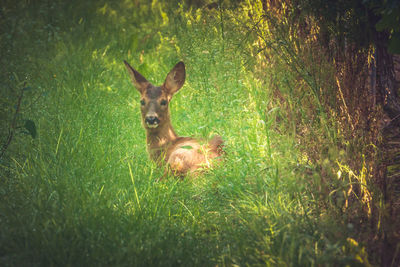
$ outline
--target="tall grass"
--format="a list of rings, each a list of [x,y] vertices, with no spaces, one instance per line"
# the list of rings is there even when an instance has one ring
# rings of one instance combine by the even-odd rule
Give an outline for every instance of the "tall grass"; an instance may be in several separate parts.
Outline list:
[[[254,75],[253,61],[249,62],[243,42],[251,42],[245,32],[240,32],[224,11],[216,9],[192,9],[184,4],[140,1],[90,1],[69,3],[18,1],[19,6],[10,1],[2,7],[1,25],[12,26],[1,33],[2,51],[1,64],[7,67],[1,72],[2,108],[1,133],[7,133],[14,109],[17,93],[26,81],[28,88],[18,118],[20,125],[27,119],[34,121],[37,129],[37,138],[18,132],[0,163],[0,264],[10,266],[45,265],[208,266],[254,265],[283,266],[345,265],[365,262],[365,253],[355,240],[352,226],[339,223],[320,211],[316,195],[306,190],[308,181],[321,181],[312,170],[308,178],[303,170],[301,151],[292,134],[293,128],[290,120],[279,121],[279,106],[272,97],[272,90],[265,81]],[[227,153],[223,163],[196,179],[177,180],[171,177],[160,182],[164,171],[147,159],[144,131],[141,126],[137,91],[132,86],[122,63],[123,58],[127,60],[154,84],[162,84],[169,69],[178,61],[183,60],[187,67],[187,82],[171,103],[172,122],[179,134],[209,138],[216,133],[224,137]],[[284,72],[277,78],[286,79]]]

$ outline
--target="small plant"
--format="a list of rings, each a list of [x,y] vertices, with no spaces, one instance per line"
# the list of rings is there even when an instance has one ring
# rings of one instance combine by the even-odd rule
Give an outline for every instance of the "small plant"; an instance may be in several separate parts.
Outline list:
[[[30,87],[26,87],[26,81],[23,85],[22,89],[20,89],[20,93],[18,97],[17,102],[15,106],[15,111],[11,122],[9,126],[8,133],[8,135],[0,151],[0,159],[3,157],[7,149],[13,140],[15,134],[22,133],[31,135],[32,138],[35,138],[37,134],[36,127],[34,121],[27,119],[19,119],[20,112],[21,108],[21,104],[24,94],[24,92],[30,89]],[[24,125],[18,125],[19,121],[24,121]]]

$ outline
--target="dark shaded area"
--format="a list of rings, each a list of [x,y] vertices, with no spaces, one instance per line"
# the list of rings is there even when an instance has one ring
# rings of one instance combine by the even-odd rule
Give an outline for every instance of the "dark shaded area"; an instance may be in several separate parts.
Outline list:
[[[347,213],[351,221],[361,225],[360,234],[369,245],[369,251],[381,266],[396,266],[400,264],[398,245],[400,241],[400,214],[400,145],[400,100],[399,95],[400,73],[400,54],[400,2],[393,0],[388,1],[372,0],[363,1],[359,0],[346,1],[294,0],[285,1],[286,9],[280,2],[267,0],[262,3],[267,20],[272,21],[271,25],[278,25],[282,13],[289,18],[289,26],[298,31],[301,39],[315,38],[312,44],[315,48],[324,50],[336,68],[337,86],[319,95],[325,110],[336,110],[342,116],[341,123],[345,140],[351,143],[361,142],[361,148],[372,144],[378,148],[379,152],[364,150],[374,174],[373,179],[366,182],[377,187],[379,192],[374,193],[372,215],[363,214],[366,210],[353,210]],[[356,169],[360,167],[361,158],[354,158],[351,164]],[[315,37],[311,31],[313,26],[318,26],[319,30]],[[380,201],[384,201],[384,207],[380,206]]]

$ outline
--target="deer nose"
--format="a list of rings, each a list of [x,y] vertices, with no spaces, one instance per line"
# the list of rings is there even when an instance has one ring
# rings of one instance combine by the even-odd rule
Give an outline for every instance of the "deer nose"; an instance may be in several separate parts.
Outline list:
[[[145,121],[147,124],[152,125],[157,124],[159,123],[159,119],[155,116],[146,116]]]

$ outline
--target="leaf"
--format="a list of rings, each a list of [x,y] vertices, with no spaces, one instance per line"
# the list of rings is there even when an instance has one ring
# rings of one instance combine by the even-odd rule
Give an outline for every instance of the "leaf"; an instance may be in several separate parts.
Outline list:
[[[25,123],[24,128],[25,126],[25,128],[29,133],[32,137],[33,138],[35,138],[37,133],[35,123],[31,120],[26,120]]]
[[[396,13],[393,13],[389,14],[385,14],[380,21],[377,22],[375,26],[376,30],[380,32],[386,30],[394,29],[395,26],[393,25],[397,25],[397,20]]]
[[[397,34],[393,34],[389,41],[388,50],[390,53],[395,54],[400,54],[400,33],[395,33]]]
[[[193,149],[193,147],[189,145],[187,145],[179,147],[181,148],[191,150],[189,149]]]

